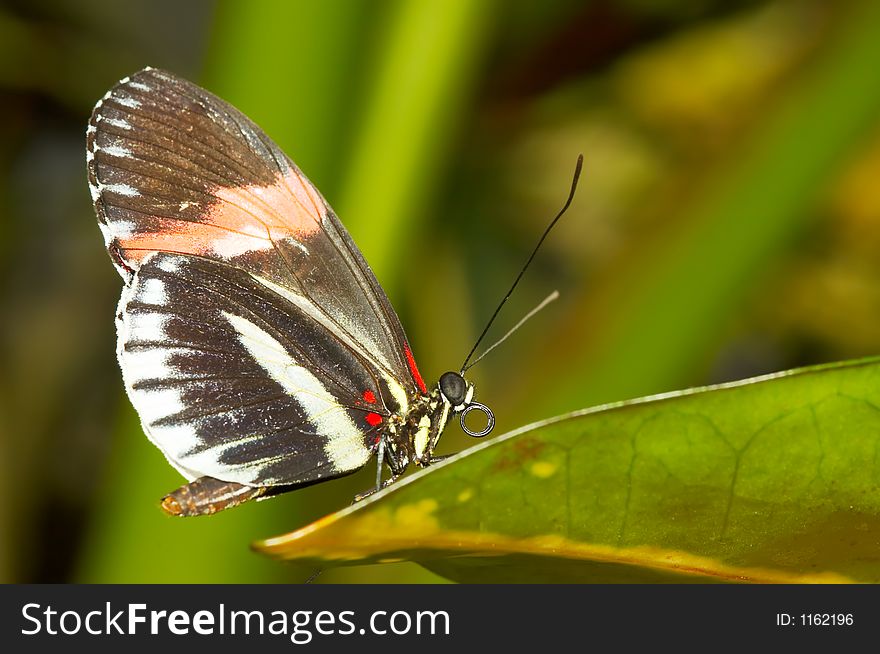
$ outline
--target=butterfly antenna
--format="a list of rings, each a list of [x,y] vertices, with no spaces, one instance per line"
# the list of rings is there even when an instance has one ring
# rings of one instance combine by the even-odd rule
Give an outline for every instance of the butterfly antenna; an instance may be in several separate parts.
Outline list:
[[[523,325],[527,321],[551,302],[559,298],[559,291],[554,291],[549,295],[540,303],[529,312],[501,338],[488,348],[461,371],[463,373],[467,370],[473,367],[483,359],[488,354],[502,343]]]
[[[531,254],[510,288],[495,310],[479,337],[466,358],[461,368],[461,374],[469,367],[469,362],[504,305],[512,294],[546,238],[558,221],[565,213],[573,200],[583,165],[583,155],[580,153],[577,160],[569,194],[563,207],[548,225]],[[538,308],[528,315],[526,319],[535,313]],[[480,357],[486,354],[489,350]]]

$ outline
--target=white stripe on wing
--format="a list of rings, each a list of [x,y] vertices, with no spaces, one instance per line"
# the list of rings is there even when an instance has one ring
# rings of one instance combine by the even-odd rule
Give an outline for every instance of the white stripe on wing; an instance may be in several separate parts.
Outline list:
[[[364,443],[364,434],[356,425],[347,412],[327,390],[317,377],[306,368],[295,361],[285,347],[259,326],[240,316],[224,311],[223,315],[238,333],[239,341],[264,370],[288,393],[301,405],[309,421],[326,441],[324,447],[325,453],[337,472],[354,470],[362,466],[369,460],[371,453]]]

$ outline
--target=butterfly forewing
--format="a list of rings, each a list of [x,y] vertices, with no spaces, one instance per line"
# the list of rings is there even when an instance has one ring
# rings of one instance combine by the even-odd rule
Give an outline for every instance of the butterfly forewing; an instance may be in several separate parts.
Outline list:
[[[398,319],[370,269],[329,206],[301,172],[259,128],[231,106],[193,84],[160,70],[146,69],[116,85],[95,108],[87,132],[88,179],[108,251],[126,283],[119,309],[119,356],[129,393],[151,438],[186,477],[208,476],[253,485],[289,485],[350,471],[365,464],[385,423],[393,415],[406,415],[408,402],[426,392]]]

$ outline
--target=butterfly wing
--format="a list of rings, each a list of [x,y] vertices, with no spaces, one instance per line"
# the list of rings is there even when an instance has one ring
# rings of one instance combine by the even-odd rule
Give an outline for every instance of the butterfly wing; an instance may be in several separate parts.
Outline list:
[[[95,107],[87,132],[88,178],[100,224],[110,256],[125,281],[117,317],[119,357],[128,392],[149,436],[188,479],[205,476],[251,485],[291,485],[355,470],[366,463],[388,418],[405,414],[413,397],[426,391],[397,316],[364,259],[326,201],[289,158],[248,118],[206,90],[163,71],[147,68],[117,84]]]

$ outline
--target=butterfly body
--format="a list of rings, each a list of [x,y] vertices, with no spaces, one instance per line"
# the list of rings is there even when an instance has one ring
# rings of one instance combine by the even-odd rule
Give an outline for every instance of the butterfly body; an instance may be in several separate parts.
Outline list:
[[[164,71],[148,68],[116,84],[95,107],[87,131],[88,182],[107,249],[125,284],[117,311],[117,352],[126,389],[149,438],[190,482],[165,498],[163,508],[176,515],[201,515],[260,497],[356,471],[378,455],[380,488],[383,459],[395,480],[412,463],[425,467],[434,460],[433,451],[450,415],[473,407],[473,387],[460,377],[462,384],[425,386],[396,313],[365,260],[327,202],[290,159],[248,118],[206,90]]]

